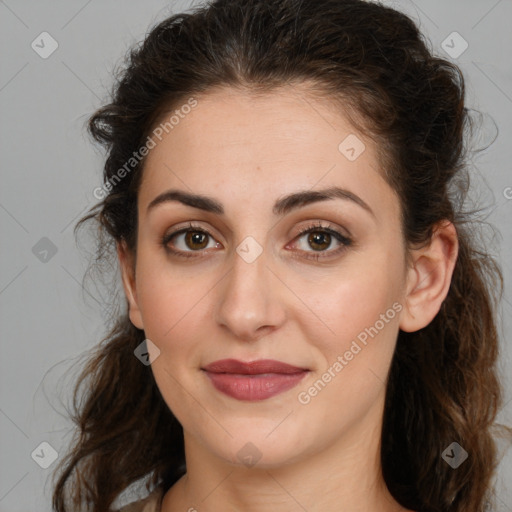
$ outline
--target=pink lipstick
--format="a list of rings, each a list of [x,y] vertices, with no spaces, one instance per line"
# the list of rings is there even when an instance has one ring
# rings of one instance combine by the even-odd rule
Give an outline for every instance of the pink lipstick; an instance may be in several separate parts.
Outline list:
[[[224,359],[208,364],[203,369],[215,388],[221,392],[235,399],[249,401],[261,401],[281,393],[296,386],[309,370],[290,365],[279,361],[263,359],[245,363],[234,359]]]

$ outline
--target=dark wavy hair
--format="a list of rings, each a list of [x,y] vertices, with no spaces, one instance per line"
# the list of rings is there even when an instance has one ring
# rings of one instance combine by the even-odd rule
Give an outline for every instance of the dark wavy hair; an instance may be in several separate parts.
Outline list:
[[[381,460],[386,484],[399,504],[421,512],[483,512],[492,504],[492,481],[499,460],[493,432],[503,393],[498,376],[497,310],[503,289],[502,270],[478,240],[475,211],[464,210],[468,189],[469,136],[475,127],[466,104],[463,74],[455,64],[435,55],[413,21],[403,13],[377,3],[360,0],[217,0],[168,18],[153,27],[141,44],[131,49],[118,73],[109,102],[90,117],[88,127],[93,138],[108,150],[103,175],[108,192],[76,225],[75,232],[88,220],[98,226],[96,264],[115,259],[115,247],[122,242],[136,255],[137,197],[145,160],[141,158],[123,178],[112,181],[137,149],[142,147],[159,119],[191,97],[221,86],[264,95],[284,85],[305,84],[320,97],[335,103],[360,131],[376,142],[384,177],[400,198],[403,235],[408,249],[427,243],[436,227],[445,219],[454,223],[458,234],[459,252],[449,292],[437,316],[424,328],[412,333],[400,331],[388,378],[382,434]],[[132,352],[146,338],[124,311],[119,313],[78,377],[74,391],[72,419],[76,425],[74,444],[57,468],[60,474],[52,492],[55,512],[83,511],[106,512],[127,487],[146,478],[146,488],[168,489],[186,472],[182,428],[160,395],[150,367],[142,365]],[[442,459],[441,454],[455,440],[469,453],[469,458],[455,471]]]

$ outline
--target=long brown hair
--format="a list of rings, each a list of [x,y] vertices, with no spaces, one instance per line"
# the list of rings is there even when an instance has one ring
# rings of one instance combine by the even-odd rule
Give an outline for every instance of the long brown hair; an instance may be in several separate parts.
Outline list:
[[[152,29],[141,45],[132,49],[115,83],[110,102],[94,113],[88,122],[90,133],[108,152],[104,168],[104,196],[74,228],[92,220],[99,226],[96,264],[115,257],[115,246],[122,241],[136,255],[137,196],[145,160],[132,161],[134,152],[148,141],[157,120],[190,98],[216,87],[230,87],[265,93],[285,84],[306,82],[322,97],[339,103],[356,127],[377,142],[384,176],[400,198],[403,232],[408,248],[428,242],[437,224],[446,219],[455,224],[459,239],[459,253],[448,295],[435,319],[426,327],[412,334],[400,331],[388,379],[382,438],[381,460],[386,484],[399,504],[421,512],[484,512],[492,501],[492,480],[498,460],[493,428],[502,398],[497,372],[498,341],[496,312],[502,292],[502,273],[495,260],[478,242],[475,212],[463,210],[467,187],[468,139],[473,127],[465,101],[464,77],[456,65],[433,54],[413,21],[404,14],[379,4],[360,0],[217,0],[164,20]],[[75,386],[72,416],[77,428],[74,444],[59,466],[60,475],[54,489],[53,505],[56,512],[106,511],[129,485],[146,478],[146,487],[167,489],[186,472],[182,428],[160,395],[150,367],[142,364],[132,352],[145,339],[144,332],[133,326],[125,312],[119,314],[111,330],[91,355]],[[442,459],[442,452],[455,441],[469,453],[468,459],[455,470]]]

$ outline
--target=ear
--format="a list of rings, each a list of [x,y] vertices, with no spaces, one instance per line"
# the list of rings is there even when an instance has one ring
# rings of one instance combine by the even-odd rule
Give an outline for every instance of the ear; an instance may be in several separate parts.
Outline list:
[[[131,321],[134,326],[140,329],[143,329],[142,316],[138,304],[137,299],[135,277],[135,268],[133,256],[127,247],[125,241],[117,243],[117,252],[120,266],[123,285],[128,304],[129,316]]]
[[[404,302],[404,307],[400,317],[400,329],[407,332],[413,332],[425,327],[432,321],[439,311],[444,300],[448,293],[458,253],[458,239],[456,229],[450,221],[442,221],[434,230],[429,245],[412,251],[412,265],[407,274],[406,295]]]

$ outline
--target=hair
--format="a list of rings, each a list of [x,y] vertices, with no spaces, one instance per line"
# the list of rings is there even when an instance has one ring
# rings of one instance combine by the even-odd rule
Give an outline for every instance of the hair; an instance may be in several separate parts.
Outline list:
[[[498,463],[498,450],[493,434],[496,416],[502,404],[502,390],[498,374],[497,310],[503,289],[502,271],[494,258],[478,244],[475,211],[464,210],[469,188],[467,139],[473,123],[465,101],[464,77],[457,65],[434,54],[413,20],[392,8],[362,0],[217,0],[165,19],[151,29],[142,43],[129,50],[123,67],[117,74],[109,102],[90,116],[88,128],[92,137],[108,151],[103,172],[106,194],[76,225],[75,232],[86,222],[94,220],[97,226],[96,264],[115,256],[113,249],[122,242],[136,256],[137,198],[144,166],[144,158],[114,184],[113,179],[148,139],[160,118],[190,98],[225,87],[255,94],[269,94],[283,86],[304,84],[319,97],[336,104],[357,129],[376,142],[383,175],[400,200],[403,237],[407,250],[426,244],[443,221],[451,221],[457,229],[459,250],[448,294],[434,320],[424,328],[410,334],[400,330],[388,377],[381,443],[381,460],[385,482],[392,495],[402,506],[422,512],[483,512],[492,504],[492,482]],[[164,402],[149,366],[142,365],[133,352],[146,336],[130,322],[127,312],[122,311],[87,362],[75,385],[72,416],[76,434],[75,442],[57,468],[60,473],[53,492],[53,508],[58,512],[88,510],[106,512],[127,487],[146,478],[146,488],[168,489],[186,472],[182,427]],[[454,471],[440,455],[454,441],[469,453],[468,459]]]

